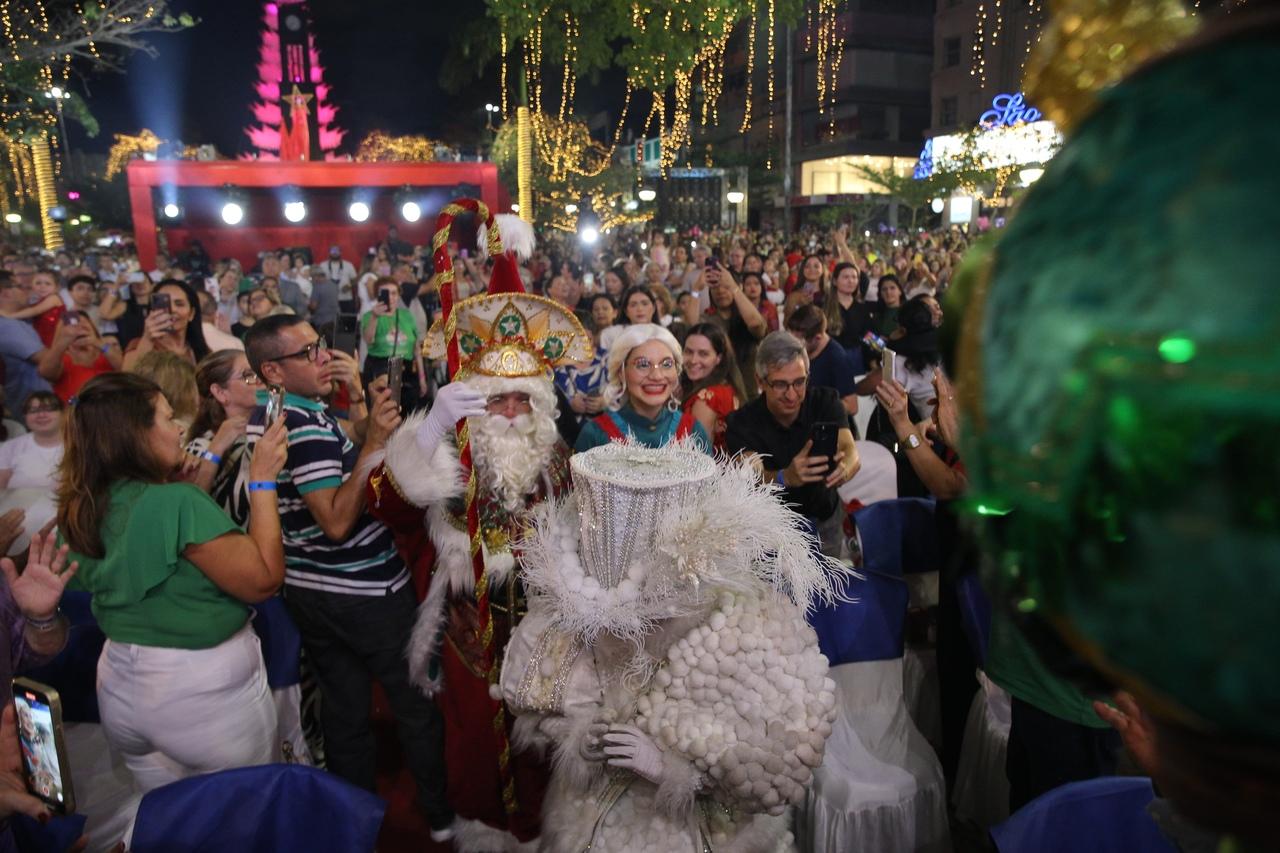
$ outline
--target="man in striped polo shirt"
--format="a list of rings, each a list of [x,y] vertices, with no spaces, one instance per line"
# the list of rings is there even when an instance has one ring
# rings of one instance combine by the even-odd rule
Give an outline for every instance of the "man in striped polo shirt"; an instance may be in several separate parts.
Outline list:
[[[398,725],[399,736],[418,788],[419,802],[433,830],[445,830],[453,819],[444,794],[443,723],[436,707],[411,683],[403,646],[415,623],[416,602],[406,569],[388,529],[370,515],[365,505],[364,478],[350,475],[382,448],[400,420],[398,408],[385,388],[374,394],[367,418],[350,424],[329,415],[325,401],[335,380],[345,385],[355,405],[362,401],[358,372],[351,356],[332,350],[308,323],[295,316],[277,315],[255,323],[245,341],[250,364],[266,384],[281,386],[286,391],[284,413],[289,432],[288,457],[277,486],[286,561],[285,600],[317,675],[322,697],[321,716],[328,769],[369,791],[375,788],[375,746],[369,718],[372,677],[382,683]],[[265,406],[260,405],[251,416],[247,432],[250,450],[264,428]]]

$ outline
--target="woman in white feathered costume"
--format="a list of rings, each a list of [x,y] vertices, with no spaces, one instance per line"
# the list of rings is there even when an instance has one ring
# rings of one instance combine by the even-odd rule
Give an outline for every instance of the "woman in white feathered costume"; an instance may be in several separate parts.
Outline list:
[[[811,603],[831,600],[843,590],[847,570],[811,550],[800,519],[741,461],[722,463],[679,445],[656,449],[613,443],[572,457],[574,493],[566,502],[541,508],[534,531],[522,544],[524,578],[531,606],[508,646],[499,686],[516,719],[514,748],[550,750],[554,770],[544,809],[541,849],[549,851],[780,851],[792,848],[785,812],[801,801],[835,718],[835,688],[804,613]]]

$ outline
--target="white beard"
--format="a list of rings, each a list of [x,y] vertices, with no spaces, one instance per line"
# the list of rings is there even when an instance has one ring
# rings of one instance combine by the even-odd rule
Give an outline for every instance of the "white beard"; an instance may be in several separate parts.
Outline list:
[[[548,467],[558,436],[553,419],[522,413],[511,420],[499,415],[471,419],[474,464],[481,484],[495,494],[508,512],[515,513],[524,508],[527,496],[536,489],[539,477]]]

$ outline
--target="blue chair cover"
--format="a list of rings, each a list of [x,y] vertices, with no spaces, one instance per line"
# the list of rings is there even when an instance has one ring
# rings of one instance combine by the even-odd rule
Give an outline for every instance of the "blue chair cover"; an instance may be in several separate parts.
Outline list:
[[[857,511],[853,516],[861,537],[864,565],[872,569],[897,574],[912,574],[939,570],[940,564],[937,543],[934,500],[925,498],[902,498],[875,502]]]
[[[148,792],[140,803],[130,853],[278,853],[282,851],[307,851],[313,853],[360,853],[373,850],[386,807],[384,800],[327,772],[309,766],[276,764],[235,769],[188,778]]]
[[[82,815],[53,816],[48,824],[43,825],[31,818],[21,814],[14,814],[9,821],[17,849],[23,853],[65,853],[84,833],[87,817]]]
[[[282,598],[277,594],[253,607],[255,612],[252,625],[260,638],[269,687],[273,689],[291,686],[301,682],[300,667],[301,637],[287,610]]]
[[[990,639],[991,627],[991,602],[982,587],[977,572],[966,572],[957,582],[956,587],[963,632],[970,644],[979,666],[985,666]]]
[[[1150,780],[1144,777],[1103,777],[1064,785],[1038,797],[990,831],[1000,853],[1075,853],[1082,850],[1091,853],[1176,853],[1176,849],[1160,832],[1146,810],[1154,795]]]
[[[20,674],[58,690],[63,707],[64,722],[100,722],[96,690],[96,667],[106,639],[90,609],[91,594],[83,591],[66,591],[60,605],[70,624],[66,646],[58,655],[42,666],[25,670]]]

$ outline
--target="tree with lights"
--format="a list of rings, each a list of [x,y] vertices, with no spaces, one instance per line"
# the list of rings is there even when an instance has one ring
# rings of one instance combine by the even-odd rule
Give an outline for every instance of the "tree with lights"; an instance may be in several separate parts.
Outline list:
[[[259,77],[255,90],[259,100],[252,107],[257,124],[245,130],[259,160],[305,160],[334,159],[346,131],[336,126],[337,108],[328,102],[330,90],[324,79],[324,70],[310,25],[305,0],[273,0],[264,4],[263,29],[257,66]]]
[[[145,41],[145,35],[193,26],[196,21],[188,15],[169,15],[166,0],[91,0],[46,7],[42,0],[23,2],[0,0],[0,21],[3,25],[5,59],[0,65],[0,129],[10,166],[9,175],[0,177],[0,209],[5,213],[29,200],[39,207],[46,248],[57,249],[64,243],[60,225],[49,214],[57,204],[56,153],[68,119],[82,125],[91,136],[96,135],[98,126],[83,99],[70,90],[71,70],[121,70],[123,56],[137,50],[153,56],[156,51]]]

